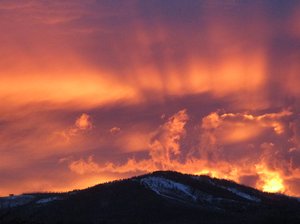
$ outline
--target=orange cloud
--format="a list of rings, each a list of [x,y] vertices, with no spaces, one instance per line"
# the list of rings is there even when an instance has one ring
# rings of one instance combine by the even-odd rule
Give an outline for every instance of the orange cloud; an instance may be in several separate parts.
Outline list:
[[[75,161],[71,163],[69,167],[71,171],[72,171],[79,174],[92,173],[96,172],[97,173],[102,171],[104,170],[100,168],[98,164],[93,161],[93,157],[91,156],[89,157],[88,157],[87,161],[81,160]]]
[[[186,131],[186,126],[189,121],[189,117],[186,110],[181,110],[172,116],[163,124],[157,129],[151,140],[148,150],[148,159],[142,159],[132,158],[121,164],[112,162],[108,162],[101,165],[91,157],[86,160],[83,159],[72,161],[69,165],[70,170],[82,175],[93,173],[101,173],[109,172],[122,174],[133,172],[149,172],[162,169],[168,170],[170,169],[188,173],[201,174],[205,174],[219,178],[227,178],[240,182],[244,176],[252,176],[258,178],[251,185],[267,192],[281,192],[290,194],[294,194],[286,184],[291,175],[295,176],[288,163],[284,163],[279,152],[277,147],[272,143],[263,143],[260,147],[261,151],[253,152],[251,156],[248,150],[239,149],[241,155],[235,155],[236,159],[226,159],[226,148],[222,148],[227,144],[238,143],[242,141],[247,141],[255,139],[255,137],[262,134],[265,128],[271,128],[275,135],[279,135],[273,125],[274,122],[283,123],[282,119],[289,117],[293,114],[291,111],[285,111],[260,115],[254,115],[247,113],[226,113],[214,112],[203,118],[200,131],[200,140],[198,148],[200,155],[192,148],[188,149],[188,152],[183,153],[182,143],[185,137],[190,133]],[[257,133],[245,134],[250,130]],[[254,150],[250,146],[249,150]]]
[[[102,167],[93,161],[93,157],[89,157],[87,161],[80,159],[80,160],[71,162],[69,166],[72,171],[82,174],[92,172],[114,171],[115,172],[122,173],[132,171],[151,171],[159,169],[171,169],[175,165],[174,162],[174,158],[180,154],[180,140],[184,137],[185,133],[185,125],[189,118],[188,117],[186,110],[181,110],[169,118],[166,123],[159,127],[152,139],[149,148],[149,153],[150,159],[138,161],[134,159],[129,159],[127,163],[119,166],[112,163],[108,163]]]
[[[66,129],[61,131],[55,131],[54,137],[59,136],[63,137],[66,143],[70,143],[71,139],[72,138],[79,135],[81,133],[91,130],[94,126],[89,115],[85,113],[83,113],[78,117],[72,127]]]
[[[286,110],[283,111],[278,113],[265,114],[257,116],[246,113],[243,114],[239,113],[232,113],[226,114],[212,113],[203,119],[202,128],[205,131],[203,132],[209,132],[211,140],[218,139],[224,144],[243,141],[251,139],[256,137],[262,133],[265,130],[271,127],[276,134],[281,134],[285,131],[285,127],[282,119],[291,116],[293,112]],[[207,135],[206,133],[203,135]]]
[[[93,126],[93,125],[90,119],[90,116],[87,114],[84,113],[76,120],[75,125],[79,130],[88,130],[94,127]]]
[[[118,84],[117,81],[110,81],[106,78],[96,75],[91,74],[87,71],[82,74],[74,73],[78,75],[62,75],[62,77],[48,77],[48,75],[44,75],[43,77],[36,77],[33,75],[22,75],[24,76],[14,75],[13,77],[6,75],[0,77],[0,95],[7,104],[18,105],[22,105],[30,103],[43,102],[48,102],[55,105],[59,104],[68,103],[82,107],[90,107],[113,102],[124,99],[134,102],[134,100],[138,98],[137,92],[129,86]],[[111,90],[111,86],[114,86],[113,90]]]
[[[180,147],[179,143],[181,139],[185,136],[185,126],[189,118],[187,114],[186,110],[181,110],[171,117],[169,119],[164,125],[159,128],[155,136],[154,136],[150,145],[150,155],[154,163],[158,164],[160,166],[164,169],[167,167],[172,165],[171,161],[173,156],[177,157],[180,153]]]

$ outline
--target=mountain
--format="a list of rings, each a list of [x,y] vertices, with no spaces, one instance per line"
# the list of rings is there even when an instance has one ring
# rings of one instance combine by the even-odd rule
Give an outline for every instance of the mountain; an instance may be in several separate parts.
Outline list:
[[[42,224],[89,223],[98,224],[147,224],[154,223],[163,224],[191,223],[195,224],[238,223],[281,223],[300,223],[300,203],[299,199],[279,194],[267,193],[226,180],[211,178],[207,176],[198,176],[178,173],[171,171],[158,171],[153,173],[128,179],[102,184],[83,190],[64,193],[38,193],[0,198],[0,224],[27,224],[31,223]]]

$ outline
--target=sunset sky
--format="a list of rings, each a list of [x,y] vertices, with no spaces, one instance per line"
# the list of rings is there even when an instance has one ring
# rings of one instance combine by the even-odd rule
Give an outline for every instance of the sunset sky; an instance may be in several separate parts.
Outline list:
[[[185,173],[204,174],[220,178],[225,178],[269,192],[279,192],[300,197],[300,0],[127,0],[0,0],[0,196],[39,191],[65,191],[84,188],[100,183],[159,170],[174,170]]]

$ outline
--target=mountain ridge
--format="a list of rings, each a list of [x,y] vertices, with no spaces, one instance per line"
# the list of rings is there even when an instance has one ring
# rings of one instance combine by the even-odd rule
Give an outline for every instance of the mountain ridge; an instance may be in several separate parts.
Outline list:
[[[152,173],[121,180],[96,185],[83,190],[77,190],[65,193],[45,193],[25,194],[18,196],[0,198],[0,223],[38,223],[42,224],[63,223],[169,223],[285,223],[300,223],[300,202],[295,198],[280,194],[266,193],[250,187],[238,184],[228,180],[180,173],[173,171],[157,171]]]

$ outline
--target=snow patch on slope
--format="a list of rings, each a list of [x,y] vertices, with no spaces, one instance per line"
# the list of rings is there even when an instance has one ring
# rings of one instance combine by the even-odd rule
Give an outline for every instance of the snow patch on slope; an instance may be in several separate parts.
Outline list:
[[[191,202],[197,202],[204,203],[208,207],[214,208],[215,209],[219,209],[218,204],[227,201],[235,202],[232,200],[223,198],[215,197],[212,195],[193,188],[189,186],[161,177],[147,177],[140,180],[140,183],[153,191],[157,194],[164,197],[179,201],[188,203]]]
[[[147,177],[142,179],[141,178],[141,183],[159,195],[165,196],[166,197],[186,199],[190,199],[194,201],[197,199],[197,195],[196,197],[193,193],[192,188],[183,184],[167,179],[160,177]]]
[[[256,202],[261,202],[261,199],[258,198],[254,196],[250,195],[235,188],[231,187],[227,187],[220,185],[219,185],[215,183],[211,180],[207,179],[208,180],[202,180],[204,179],[200,176],[195,176],[192,178],[201,181],[205,181],[205,182],[210,184],[216,187],[220,187],[221,188],[229,191],[233,193],[238,196],[251,201]]]
[[[248,194],[238,190],[236,188],[226,187],[228,188],[224,188],[240,197],[241,197],[248,200],[256,202],[260,202],[262,201],[258,198],[254,196],[252,196]]]
[[[180,183],[174,181],[166,178],[153,176],[149,176],[141,179],[140,181],[143,185],[147,187],[159,195],[177,200],[205,202],[211,204],[221,201],[230,201],[233,199],[216,197],[212,195],[193,188],[187,185]],[[212,181],[208,179],[208,180],[198,177],[193,177],[193,179],[197,179],[199,181],[204,181],[216,187],[224,189],[236,195],[241,198],[258,203],[262,200],[253,195],[243,192],[243,191],[233,187],[230,187],[217,184]]]
[[[45,204],[53,201],[60,200],[60,198],[58,197],[52,197],[48,198],[44,198],[37,201],[36,200],[36,204]]]

